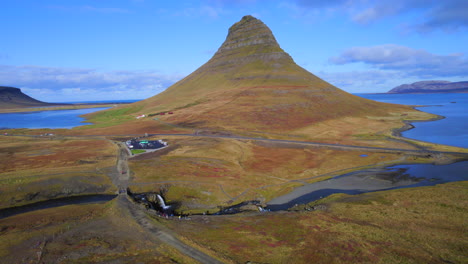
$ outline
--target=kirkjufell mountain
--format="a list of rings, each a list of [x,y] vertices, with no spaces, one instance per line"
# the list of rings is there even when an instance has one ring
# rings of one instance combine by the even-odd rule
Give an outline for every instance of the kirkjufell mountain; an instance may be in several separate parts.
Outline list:
[[[233,131],[290,131],[300,129],[325,120],[350,116],[365,116],[371,113],[377,115],[387,113],[389,109],[398,106],[375,102],[352,95],[339,89],[297,65],[288,53],[283,50],[277,42],[271,30],[261,21],[251,16],[244,16],[240,21],[231,26],[225,41],[210,60],[186,77],[159,94],[145,100],[132,104],[132,115],[144,114],[148,116],[171,112],[171,115],[157,116],[161,120],[176,125],[201,129],[217,129]]]

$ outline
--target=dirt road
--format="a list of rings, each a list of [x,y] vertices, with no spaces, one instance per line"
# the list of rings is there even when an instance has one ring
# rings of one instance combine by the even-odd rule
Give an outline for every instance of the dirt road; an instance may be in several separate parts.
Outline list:
[[[156,239],[173,247],[182,253],[202,263],[213,264],[217,264],[224,263],[182,242],[169,230],[161,226],[158,226],[156,222],[150,218],[150,216],[146,214],[144,210],[129,200],[125,192],[120,192],[120,193],[117,199],[118,204],[121,209],[127,211],[140,226]],[[117,145],[119,146],[118,155],[117,167],[119,174],[115,183],[120,190],[125,190],[128,186],[130,179],[130,173],[127,160],[128,160],[129,153],[124,143],[118,142]]]
[[[148,136],[171,136],[194,137],[219,138],[228,139],[248,140],[255,141],[260,141],[273,143],[294,144],[310,146],[324,147],[328,148],[344,150],[357,150],[361,151],[382,152],[398,153],[415,154],[448,154],[468,156],[468,153],[459,152],[439,151],[420,149],[409,149],[391,148],[381,147],[361,146],[340,144],[326,143],[305,141],[289,140],[275,139],[259,138],[236,136],[231,135],[227,136],[221,135],[214,135],[192,134],[151,134]]]
[[[130,172],[127,160],[130,153],[124,143],[120,142],[117,143],[119,150],[117,164],[117,169],[119,174],[117,178],[117,182],[116,184],[119,190],[126,190],[128,186],[128,183],[130,179]]]

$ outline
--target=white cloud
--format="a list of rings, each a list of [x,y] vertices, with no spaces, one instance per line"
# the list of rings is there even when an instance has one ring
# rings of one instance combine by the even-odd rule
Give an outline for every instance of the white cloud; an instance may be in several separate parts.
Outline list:
[[[2,85],[17,87],[30,92],[30,96],[37,96],[37,99],[48,101],[92,100],[121,99],[142,99],[155,95],[171,85],[183,77],[179,75],[168,75],[162,74],[156,71],[115,71],[103,72],[92,69],[66,68],[35,66],[20,66],[0,65],[0,80],[2,80]]]
[[[468,28],[468,4],[466,0],[377,0],[373,1],[361,0],[296,0],[292,2],[284,2],[283,7],[287,8],[293,12],[294,16],[299,16],[306,19],[313,18],[321,14],[330,14],[330,11],[336,15],[342,15],[349,16],[350,20],[356,23],[365,25],[384,19],[391,17],[398,16],[411,12],[412,21],[407,24],[407,29],[420,32],[428,32],[440,29],[450,32],[454,32],[460,30]]]
[[[367,71],[360,71],[338,72],[318,72],[316,75],[339,88],[349,92],[357,93],[380,92],[386,92],[392,88],[397,86],[405,82],[412,82],[407,80],[406,76],[400,72],[396,71],[388,71],[371,70]]]
[[[425,50],[419,49],[414,49],[403,46],[390,44],[382,45],[368,47],[355,47],[347,49],[338,56],[330,58],[330,62],[334,64],[340,65],[352,63],[363,63],[377,69],[386,70],[395,70],[404,71],[407,76],[411,76],[423,78],[451,77],[460,76],[464,77],[468,76],[468,59],[461,53],[445,55],[441,55],[433,54]]]

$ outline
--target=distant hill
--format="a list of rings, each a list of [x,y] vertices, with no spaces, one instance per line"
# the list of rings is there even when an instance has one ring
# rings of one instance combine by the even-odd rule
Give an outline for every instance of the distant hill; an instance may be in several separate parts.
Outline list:
[[[58,105],[56,104],[43,102],[35,99],[25,94],[18,88],[4,86],[0,86],[0,109],[18,108],[33,107],[47,106]]]
[[[162,112],[172,112],[159,118],[170,123],[187,127],[200,128],[227,129],[231,131],[247,130],[274,131],[297,130],[327,120],[352,116],[366,116],[370,113],[384,115],[398,106],[372,101],[347,93],[325,81],[297,65],[289,54],[280,47],[270,29],[261,21],[251,16],[246,16],[230,27],[225,41],[211,59],[195,71],[161,93],[145,100],[126,106],[126,110],[118,110],[122,113],[130,113],[135,116],[144,114],[152,116]],[[105,115],[104,111],[93,116]]]
[[[392,89],[387,93],[468,93],[468,81],[457,82],[441,81],[433,80],[435,81],[423,81],[417,82],[410,84],[403,84]]]

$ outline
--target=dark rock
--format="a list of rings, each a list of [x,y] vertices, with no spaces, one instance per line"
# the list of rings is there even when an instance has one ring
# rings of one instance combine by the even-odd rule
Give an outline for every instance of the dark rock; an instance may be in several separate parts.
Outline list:
[[[4,86],[0,86],[0,108],[13,108],[34,107],[47,106],[58,105],[56,104],[48,103],[37,100],[23,93],[19,88]]]

